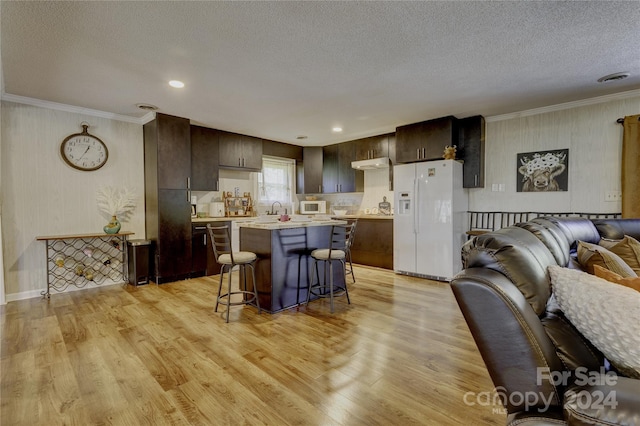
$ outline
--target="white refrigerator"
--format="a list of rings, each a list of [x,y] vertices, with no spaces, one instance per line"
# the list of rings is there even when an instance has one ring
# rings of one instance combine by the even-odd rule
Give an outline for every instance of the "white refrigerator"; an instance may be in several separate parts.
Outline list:
[[[462,164],[454,160],[442,160],[401,165],[395,166],[393,171],[394,181],[394,269],[396,273],[412,275],[443,281],[448,281],[462,269],[460,250],[466,239],[466,222],[468,206],[468,197],[467,190],[463,188]]]

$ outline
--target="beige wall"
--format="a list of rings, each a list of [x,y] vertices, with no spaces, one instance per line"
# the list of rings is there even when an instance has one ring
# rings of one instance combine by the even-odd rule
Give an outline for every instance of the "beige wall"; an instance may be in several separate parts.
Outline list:
[[[138,195],[138,207],[130,222],[123,223],[123,229],[135,232],[134,238],[144,238],[143,171],[143,134],[141,125],[76,113],[60,111],[4,101],[1,107],[0,194],[5,288],[8,301],[28,297],[36,297],[46,286],[45,245],[34,238],[41,235],[71,234],[100,232],[107,221],[97,211],[95,193],[100,185],[130,185]],[[572,212],[620,212],[620,202],[604,202],[604,193],[620,189],[621,126],[616,123],[616,118],[638,113],[640,109],[640,96],[635,92],[633,97],[519,117],[488,117],[486,133],[486,188],[470,190],[469,209],[476,210]],[[516,156],[518,152],[568,148],[570,160],[569,191],[564,193],[516,193]],[[89,131],[104,140],[109,149],[109,161],[103,168],[93,172],[81,172],[66,166],[59,154],[60,143],[67,135],[81,131],[81,121],[90,123]],[[505,184],[505,192],[492,192],[492,183]]]
[[[103,185],[121,186],[130,185],[138,196],[137,208],[130,221],[123,223],[123,230],[136,232],[133,238],[144,238],[143,130],[141,125],[92,116],[3,101],[1,112],[2,124],[1,130],[2,152],[0,165],[2,188],[2,230],[4,258],[5,285],[7,301],[38,295],[46,286],[45,243],[36,240],[36,236],[103,232],[102,228],[108,221],[97,209],[95,197],[96,190]],[[89,131],[104,141],[109,148],[109,159],[105,166],[93,172],[82,172],[69,167],[62,159],[59,152],[61,142],[68,135],[80,132],[83,120],[90,124]]]
[[[621,190],[620,178],[622,126],[615,122],[619,118],[640,112],[640,94],[633,97],[521,117],[503,119],[499,117],[489,118],[486,125],[486,170],[485,188],[470,190],[469,209],[478,211],[551,212],[621,212],[621,202],[604,202],[605,192]],[[517,172],[516,157],[519,153],[569,148],[569,187],[567,192],[541,193],[516,193]],[[492,192],[492,184],[505,184],[505,192]]]

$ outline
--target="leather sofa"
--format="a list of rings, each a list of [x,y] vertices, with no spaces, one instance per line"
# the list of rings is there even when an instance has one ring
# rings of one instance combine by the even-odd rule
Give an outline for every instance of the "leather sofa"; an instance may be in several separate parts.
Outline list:
[[[606,372],[612,368],[602,354],[564,316],[552,294],[547,266],[554,265],[580,269],[575,253],[578,240],[597,244],[601,238],[622,239],[625,234],[640,240],[640,219],[599,219],[544,217],[475,237],[464,245],[462,251],[463,270],[451,282],[453,292],[493,381],[495,391],[508,414],[507,425],[574,425],[615,424],[640,425],[640,380],[619,376],[612,382]]]

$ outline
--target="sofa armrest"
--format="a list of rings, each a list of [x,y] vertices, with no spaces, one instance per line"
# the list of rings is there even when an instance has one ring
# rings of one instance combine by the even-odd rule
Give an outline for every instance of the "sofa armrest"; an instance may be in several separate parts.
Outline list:
[[[618,425],[625,425],[640,424],[640,380],[626,377],[595,375],[581,381],[594,384],[572,385],[565,390],[563,407],[565,419],[568,425],[592,425],[597,424]]]

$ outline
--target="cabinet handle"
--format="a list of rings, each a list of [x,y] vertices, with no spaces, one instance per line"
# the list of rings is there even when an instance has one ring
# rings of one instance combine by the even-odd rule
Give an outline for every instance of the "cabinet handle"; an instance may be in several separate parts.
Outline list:
[[[425,159],[426,157],[426,148],[422,148],[422,159]]]
[[[216,180],[216,191],[219,191],[219,180]]]
[[[246,166],[245,165],[245,160],[246,159],[242,158],[242,167]]]
[[[207,233],[203,234],[203,245],[206,246],[207,244],[207,234],[205,234]]]
[[[238,166],[241,167],[241,159],[239,156],[238,161]]]
[[[476,175],[478,174],[474,175],[474,185],[477,186],[478,186],[478,175]]]
[[[420,159],[420,149],[419,147],[416,151],[416,158],[419,159]]]
[[[190,205],[191,202],[191,192],[190,177],[187,177],[187,200]]]

